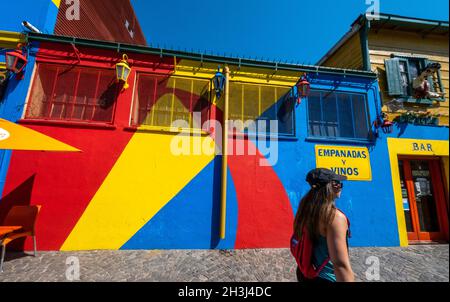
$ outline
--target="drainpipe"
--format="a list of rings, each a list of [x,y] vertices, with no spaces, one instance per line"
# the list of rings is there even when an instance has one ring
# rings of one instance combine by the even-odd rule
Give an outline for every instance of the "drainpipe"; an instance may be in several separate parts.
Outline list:
[[[360,31],[360,38],[362,54],[363,64],[363,70],[367,71],[371,71],[371,67],[370,56],[368,38],[370,27],[370,20],[366,20],[368,19],[366,17],[363,22],[365,22],[364,23]]]
[[[220,228],[220,238],[225,240],[226,222],[226,203],[227,181],[227,159],[228,137],[228,121],[229,99],[229,75],[230,73],[228,65],[224,67],[225,81],[225,95],[223,115],[222,138],[222,168],[221,191],[221,205]]]

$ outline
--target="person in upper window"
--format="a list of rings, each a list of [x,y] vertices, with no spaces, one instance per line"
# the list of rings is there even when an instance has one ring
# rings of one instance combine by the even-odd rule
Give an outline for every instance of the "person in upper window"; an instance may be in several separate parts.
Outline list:
[[[429,99],[434,99],[443,97],[443,93],[432,92],[430,88],[430,84],[427,77],[431,76],[439,70],[440,70],[441,66],[439,63],[430,63],[421,71],[420,75],[413,80],[413,88],[415,93],[414,97],[418,99],[428,98]]]

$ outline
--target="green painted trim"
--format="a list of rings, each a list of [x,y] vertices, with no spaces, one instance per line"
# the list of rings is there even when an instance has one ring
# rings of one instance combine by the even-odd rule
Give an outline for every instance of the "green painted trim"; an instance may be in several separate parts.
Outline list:
[[[129,52],[179,58],[188,59],[204,62],[212,62],[220,64],[226,64],[240,66],[264,68],[278,70],[282,70],[298,72],[304,72],[330,74],[344,76],[351,76],[369,78],[376,80],[378,76],[373,72],[317,66],[307,65],[301,65],[273,62],[258,61],[254,60],[238,58],[233,58],[195,53],[194,53],[143,46],[103,41],[93,40],[71,37],[32,33],[28,32],[26,37],[28,41],[36,41],[60,43],[71,44],[90,47],[114,50],[118,52]]]

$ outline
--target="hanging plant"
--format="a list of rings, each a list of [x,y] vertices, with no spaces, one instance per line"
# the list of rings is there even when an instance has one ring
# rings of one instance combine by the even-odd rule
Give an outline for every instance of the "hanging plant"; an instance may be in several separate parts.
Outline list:
[[[421,113],[406,112],[395,118],[394,121],[398,123],[406,123],[418,125],[438,125],[440,114],[431,114],[431,112]]]

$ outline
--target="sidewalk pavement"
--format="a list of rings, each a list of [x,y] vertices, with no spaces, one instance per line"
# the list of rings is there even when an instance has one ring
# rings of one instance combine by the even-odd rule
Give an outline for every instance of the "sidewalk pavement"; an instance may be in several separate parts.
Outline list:
[[[0,274],[0,281],[36,281],[41,282],[70,281],[130,281],[205,282],[286,282],[295,281],[295,262],[288,249],[254,249],[250,250],[164,250],[53,252],[39,252],[37,258],[27,254],[7,252],[4,265],[4,272]],[[352,266],[358,281],[428,281],[449,282],[449,244],[445,245],[418,245],[405,248],[396,247],[382,248],[351,248],[350,253]]]

